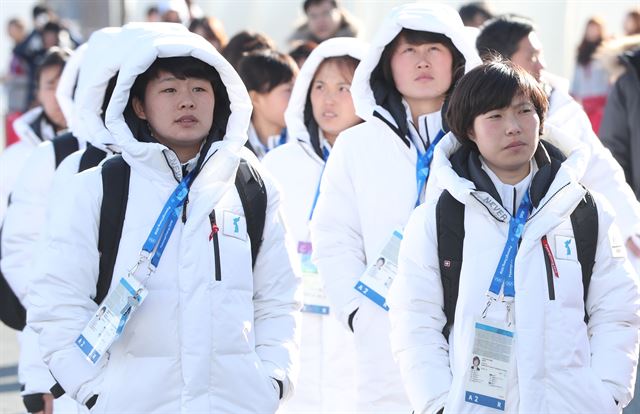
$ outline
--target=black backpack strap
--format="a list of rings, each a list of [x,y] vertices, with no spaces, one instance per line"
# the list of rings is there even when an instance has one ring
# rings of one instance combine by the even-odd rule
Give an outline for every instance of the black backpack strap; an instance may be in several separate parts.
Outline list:
[[[448,191],[444,191],[439,198],[436,208],[436,219],[439,265],[444,297],[444,312],[448,321],[443,329],[443,334],[448,341],[449,334],[454,321],[458,295],[463,253],[463,246],[465,234],[464,225],[464,218],[465,206],[453,197]]]
[[[81,172],[93,167],[97,166],[100,162],[106,158],[107,154],[106,152],[88,143],[86,149],[83,153],[80,160],[78,172]]]
[[[596,254],[598,237],[598,214],[596,204],[591,194],[587,191],[584,198],[580,202],[570,216],[575,239],[578,259],[582,270],[583,292],[583,297],[585,308],[585,323],[588,323],[589,317],[586,307],[586,302]]]
[[[245,215],[247,226],[247,230],[251,243],[252,265],[255,266],[256,259],[262,242],[266,217],[267,199],[266,189],[263,181],[258,173],[245,159],[241,160],[236,174],[235,185],[239,195]]]
[[[99,274],[94,301],[99,304],[103,301],[109,291],[123,227],[128,200],[130,171],[130,167],[121,156],[115,156],[104,162],[102,166],[102,173],[103,196],[100,215],[98,249],[100,253]]]
[[[77,138],[70,133],[67,133],[54,138],[51,142],[53,145],[55,157],[55,168],[57,169],[61,162],[68,156],[75,152],[79,150],[79,144]]]
[[[3,273],[0,270],[0,320],[6,325],[15,330],[22,331],[26,324],[26,311],[4,277]],[[0,241],[1,239],[2,230],[0,227]]]

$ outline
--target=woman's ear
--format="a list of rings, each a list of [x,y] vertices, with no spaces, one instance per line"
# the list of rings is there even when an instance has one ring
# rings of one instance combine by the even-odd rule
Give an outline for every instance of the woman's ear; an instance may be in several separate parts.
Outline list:
[[[467,136],[472,142],[476,142],[476,139],[475,134],[473,128],[470,128],[467,132]]]
[[[253,91],[249,91],[249,95],[253,106],[258,106],[261,101],[261,94],[255,90],[251,90]]]
[[[143,104],[138,97],[133,97],[132,102],[132,107],[135,114],[138,118],[145,120],[147,119],[145,113]]]

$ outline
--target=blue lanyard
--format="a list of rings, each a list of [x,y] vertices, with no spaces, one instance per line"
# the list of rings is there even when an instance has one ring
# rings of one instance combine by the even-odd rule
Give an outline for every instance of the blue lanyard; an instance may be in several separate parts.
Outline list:
[[[514,268],[515,258],[517,254],[519,241],[532,206],[527,189],[515,216],[509,221],[509,231],[508,238],[499,263],[488,291],[498,297],[501,289],[504,284],[504,297],[515,298],[514,275]]]
[[[330,152],[326,145],[323,145],[322,149],[324,162],[325,162],[323,166],[317,186],[309,217],[309,222],[312,219],[317,203],[320,193],[320,186],[325,167],[330,154]]]
[[[286,143],[287,137],[287,127],[283,128],[276,144],[277,145],[273,147],[275,148],[269,148],[269,146],[267,145],[261,144],[263,143],[259,141],[263,148],[265,154],[269,152],[270,150],[278,147]]]
[[[420,196],[429,176],[430,170],[430,164],[433,158],[435,147],[445,134],[445,132],[441,129],[436,136],[425,153],[421,154],[416,145],[417,155],[416,171],[417,189],[417,194],[416,207],[420,205]]]
[[[195,170],[183,178],[166,203],[147,239],[143,246],[142,250],[150,255],[156,250],[150,263],[156,269],[167,243],[180,215],[182,205],[188,194],[190,185],[193,179]]]

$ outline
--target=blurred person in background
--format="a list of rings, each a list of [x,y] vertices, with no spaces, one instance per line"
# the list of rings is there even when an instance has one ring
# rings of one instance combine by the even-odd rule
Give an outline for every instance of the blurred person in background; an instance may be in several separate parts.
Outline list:
[[[159,12],[159,10],[157,6],[152,6],[147,9],[146,16],[146,21],[149,22],[161,22],[162,18]]]
[[[190,31],[203,37],[219,51],[223,50],[226,46],[228,42],[228,39],[221,21],[214,17],[200,17],[192,20],[189,26]]]
[[[570,88],[570,93],[577,102],[581,103],[592,125],[594,132],[598,132],[610,85],[608,73],[599,60],[594,58],[594,54],[599,46],[606,40],[607,36],[604,21],[598,17],[593,17],[588,20],[585,30],[583,38],[577,50],[577,60]]]
[[[474,27],[478,28],[486,21],[494,17],[491,11],[487,2],[481,1],[479,2],[473,2],[465,4],[459,8],[459,13],[464,25],[468,27]]]
[[[0,154],[0,223],[3,219],[13,186],[22,166],[35,147],[40,143],[51,139],[66,129],[67,123],[55,95],[59,79],[65,65],[70,56],[70,52],[56,47],[51,49],[46,55],[36,73],[37,85],[37,97],[40,105],[26,112],[14,122],[14,128],[21,140]]]
[[[618,76],[610,91],[599,131],[599,135],[603,143],[612,153],[624,171],[626,179],[634,191],[637,199],[640,200],[640,61],[640,34],[633,36],[628,36],[606,44],[606,49],[598,53],[606,64],[614,67],[613,74]]]
[[[238,33],[231,38],[222,52],[223,57],[238,71],[238,64],[245,53],[247,53],[258,50],[275,50],[276,48],[275,42],[270,38],[264,34],[246,30]]]
[[[623,28],[625,35],[629,36],[631,35],[640,34],[640,7],[629,11],[626,16],[623,24]]]
[[[304,0],[303,5],[306,21],[295,29],[289,40],[291,42],[302,40],[309,40],[319,43],[327,39],[334,37],[357,37],[359,30],[358,25],[353,18],[349,16],[345,9],[341,8],[336,0]]]
[[[6,142],[7,147],[19,139],[12,126],[14,120],[16,119],[27,109],[29,88],[28,68],[25,61],[12,52],[8,70],[2,81],[5,87],[7,107],[7,112],[5,120]],[[24,22],[17,18],[9,19],[7,26],[7,33],[14,43],[14,46],[21,43],[26,37],[26,30]]]
[[[252,150],[260,160],[271,150],[287,142],[287,134],[284,116],[298,71],[298,67],[291,57],[283,53],[271,50],[258,50],[245,55],[238,64],[238,72],[249,93],[253,107],[246,146]]]
[[[66,26],[61,23],[56,15],[51,9],[44,5],[36,5],[32,10],[34,28],[27,38],[14,48],[14,54],[23,59],[27,66],[29,75],[29,82],[28,105],[31,104],[35,96],[36,80],[36,70],[47,53],[49,48],[53,46],[58,46],[69,49],[73,49],[81,43],[81,40],[70,32]]]
[[[317,43],[310,41],[301,41],[296,43],[295,42],[289,53],[288,53],[296,62],[299,68],[301,68],[305,62],[308,57],[312,52],[318,45]]]

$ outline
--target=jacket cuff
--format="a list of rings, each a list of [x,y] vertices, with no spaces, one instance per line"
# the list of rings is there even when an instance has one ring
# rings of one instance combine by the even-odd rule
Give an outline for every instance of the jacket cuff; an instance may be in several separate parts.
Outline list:
[[[44,398],[43,400],[44,393],[35,393],[31,394],[23,395],[23,402],[26,409],[28,413],[34,413],[39,412],[44,410]]]

